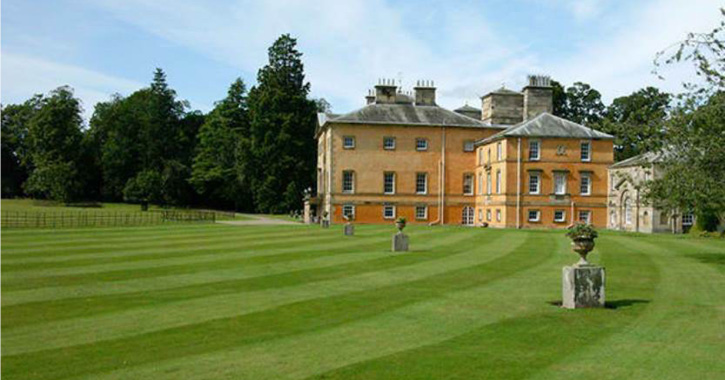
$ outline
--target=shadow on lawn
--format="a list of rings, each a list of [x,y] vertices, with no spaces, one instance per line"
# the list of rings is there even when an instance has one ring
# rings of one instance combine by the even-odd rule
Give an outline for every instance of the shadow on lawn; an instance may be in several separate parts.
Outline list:
[[[716,268],[721,271],[725,271],[725,254],[709,253],[701,253],[697,254],[690,254],[686,256],[697,260],[702,263],[714,266]]]
[[[637,299],[620,299],[622,300],[605,301],[605,309],[616,309],[628,307],[632,306],[636,304],[646,304],[651,302],[651,300]],[[562,301],[550,301],[546,303],[554,306],[561,307],[562,305]]]

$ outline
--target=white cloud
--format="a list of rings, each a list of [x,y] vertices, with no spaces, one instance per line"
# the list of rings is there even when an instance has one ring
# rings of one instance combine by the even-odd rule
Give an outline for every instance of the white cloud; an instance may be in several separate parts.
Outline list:
[[[2,104],[26,101],[31,96],[41,91],[49,91],[63,85],[68,85],[74,88],[76,96],[83,100],[84,115],[87,121],[92,114],[94,105],[98,102],[108,100],[111,95],[115,93],[127,94],[144,86],[143,84],[133,81],[108,75],[76,66],[57,63],[29,56],[2,52]]]
[[[513,76],[522,77],[525,68],[533,59],[512,41],[508,41],[489,29],[481,6],[448,3],[433,7],[412,5],[396,8],[381,0],[357,0],[340,2],[335,0],[308,1],[290,0],[270,2],[242,1],[226,6],[205,3],[171,0],[144,1],[140,0],[124,1],[107,0],[91,3],[109,11],[120,19],[168,40],[249,72],[254,72],[266,62],[266,49],[280,33],[289,33],[298,38],[308,78],[313,85],[313,95],[328,98],[338,113],[362,105],[366,90],[380,77],[396,78],[401,72],[405,86],[409,87],[418,79],[434,79],[446,97],[441,100],[446,107],[460,106],[467,99],[476,102],[476,96]]]
[[[667,91],[676,92],[681,90],[681,82],[692,79],[692,71],[689,67],[683,66],[665,69],[666,81],[658,80],[656,76],[651,74],[656,53],[683,39],[688,32],[701,31],[708,31],[715,26],[719,18],[718,7],[722,5],[718,0],[691,0],[686,2],[679,0],[666,0],[654,2],[648,2],[644,7],[633,9],[633,14],[627,17],[633,21],[611,35],[606,35],[586,45],[573,55],[563,56],[561,60],[548,63],[549,73],[564,82],[583,81],[589,83],[603,93],[607,101],[649,85],[659,87]]]

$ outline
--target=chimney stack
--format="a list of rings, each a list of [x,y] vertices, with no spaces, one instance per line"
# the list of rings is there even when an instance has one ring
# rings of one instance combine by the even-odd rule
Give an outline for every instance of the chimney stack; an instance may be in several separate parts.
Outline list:
[[[365,97],[366,101],[366,104],[369,105],[374,104],[376,99],[375,92],[374,90],[370,89]]]
[[[414,87],[415,95],[415,106],[435,106],[436,104],[435,93],[436,89],[433,81],[420,80],[416,82],[416,87]]]
[[[524,99],[524,107],[523,114],[524,120],[529,120],[544,112],[553,113],[553,90],[550,83],[550,77],[542,75],[528,75],[528,85],[523,89]]]
[[[395,104],[396,100],[396,91],[397,87],[394,80],[390,79],[380,79],[375,87],[375,104]]]

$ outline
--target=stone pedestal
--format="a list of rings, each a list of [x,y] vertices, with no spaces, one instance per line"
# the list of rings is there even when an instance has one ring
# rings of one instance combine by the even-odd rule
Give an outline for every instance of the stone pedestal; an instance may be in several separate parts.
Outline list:
[[[324,228],[329,228],[330,226],[330,221],[328,220],[322,220],[321,223],[321,227]]]
[[[605,303],[605,271],[603,267],[588,265],[576,265],[563,267],[562,274],[562,293],[563,299],[562,306],[569,309],[580,308],[604,307]]]
[[[408,236],[400,232],[394,235],[393,234],[392,245],[392,251],[395,252],[404,251],[408,251]]]
[[[350,224],[346,224],[345,226],[344,224],[344,235],[347,236],[353,236],[354,234],[354,226]]]

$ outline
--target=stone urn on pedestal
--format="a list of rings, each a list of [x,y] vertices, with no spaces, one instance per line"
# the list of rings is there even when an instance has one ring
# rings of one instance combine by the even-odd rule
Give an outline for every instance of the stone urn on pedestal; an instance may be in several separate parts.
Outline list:
[[[404,251],[408,251],[408,236],[403,233],[403,229],[404,229],[407,223],[407,219],[405,217],[401,217],[395,220],[395,225],[398,230],[397,234],[393,235],[392,244],[392,251],[395,252]]]
[[[346,215],[343,215],[344,220],[345,218],[346,223],[344,226],[344,235],[347,236],[353,236],[354,234],[354,227],[350,221],[351,220],[350,216]]]
[[[329,228],[330,224],[329,215],[327,211],[326,210],[323,214],[321,221],[321,227],[324,228]]]
[[[603,267],[590,264],[587,260],[587,254],[596,246],[594,241],[598,236],[597,231],[589,224],[578,223],[569,227],[566,235],[571,239],[572,250],[580,256],[580,260],[574,265],[564,267],[562,273],[562,294],[563,298],[562,307],[571,309],[576,308],[603,307],[605,302],[605,271]]]

